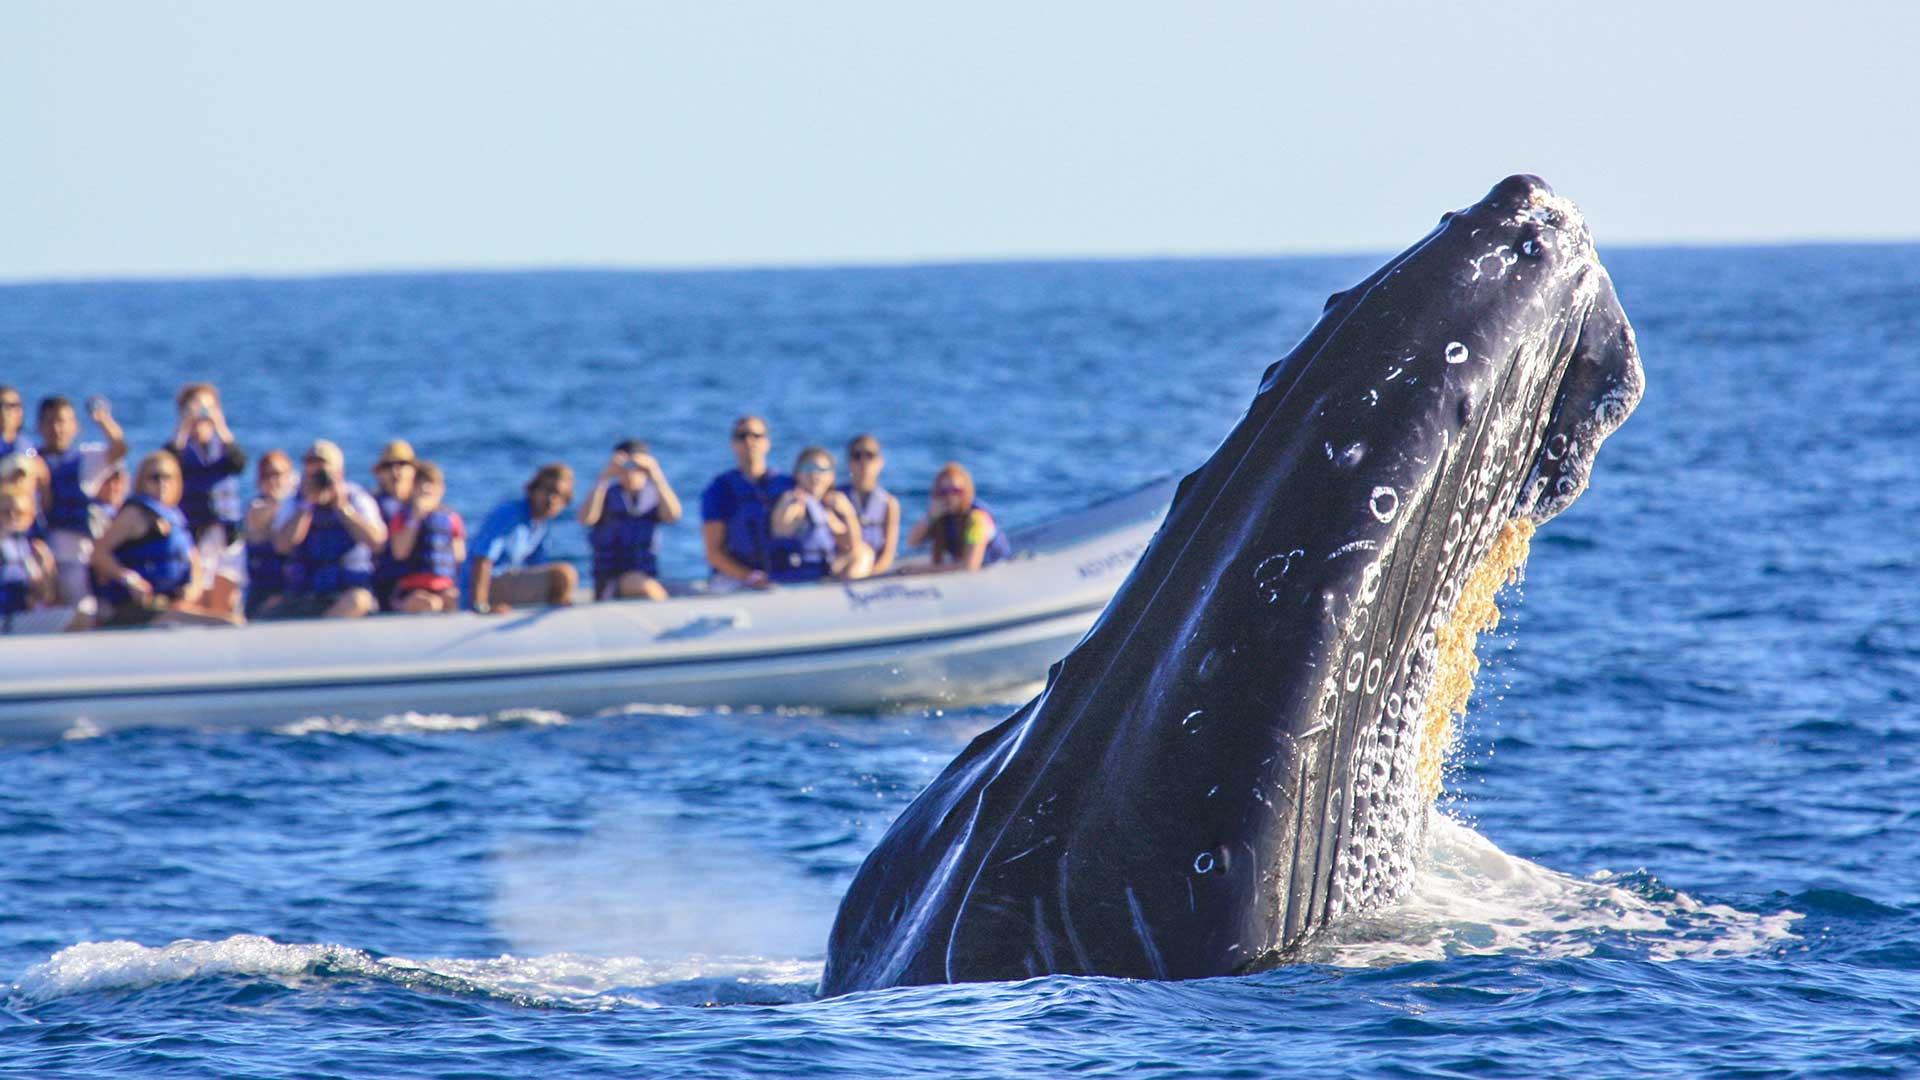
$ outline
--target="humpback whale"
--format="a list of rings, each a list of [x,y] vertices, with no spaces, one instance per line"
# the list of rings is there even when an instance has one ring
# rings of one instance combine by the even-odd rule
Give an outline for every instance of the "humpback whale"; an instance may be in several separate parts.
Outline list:
[[[1209,459],[1180,483],[1165,522],[1101,617],[1029,704],[973,741],[892,825],[850,884],[832,930],[821,989],[827,995],[891,986],[1071,973],[1178,980],[1252,971],[1282,963],[1330,919],[1391,900],[1406,885],[1436,791],[1449,711],[1464,708],[1458,651],[1471,663],[1473,632],[1530,530],[1567,507],[1587,486],[1596,449],[1638,403],[1644,382],[1634,337],[1578,209],[1535,176],[1511,176],[1350,290],[1334,295],[1307,338],[1267,370],[1248,411]]]

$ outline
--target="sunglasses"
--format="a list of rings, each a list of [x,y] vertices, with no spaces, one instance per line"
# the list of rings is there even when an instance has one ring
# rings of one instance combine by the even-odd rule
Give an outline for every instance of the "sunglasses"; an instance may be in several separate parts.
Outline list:
[[[802,474],[810,474],[829,473],[833,471],[833,467],[829,465],[817,463],[809,463],[799,467],[796,471]]]
[[[375,467],[377,471],[383,471],[404,468],[415,468],[415,463],[411,461],[391,461],[378,463]]]
[[[958,486],[946,485],[941,485],[934,488],[933,494],[941,496],[951,496],[961,494],[964,490]]]
[[[550,485],[540,485],[533,489],[535,494],[557,497],[566,500],[570,500],[573,494],[570,490],[558,488]]]
[[[23,410],[24,406],[22,401],[9,399],[0,399],[0,409],[15,411]]]
[[[745,441],[751,439],[764,439],[768,438],[768,432],[761,430],[738,430],[732,433],[732,438],[736,441]]]
[[[154,472],[143,474],[139,477],[139,482],[143,484],[158,482],[180,482],[181,478],[179,473],[167,472]]]
[[[879,455],[878,450],[856,449],[849,453],[849,459],[854,461],[878,459]]]

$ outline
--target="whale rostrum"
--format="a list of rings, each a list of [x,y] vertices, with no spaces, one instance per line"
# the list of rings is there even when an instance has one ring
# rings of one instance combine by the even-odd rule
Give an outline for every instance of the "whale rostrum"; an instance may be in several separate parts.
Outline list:
[[[1450,713],[1465,706],[1474,632],[1488,623],[1493,589],[1525,558],[1527,536],[1584,492],[1599,445],[1637,405],[1644,382],[1633,334],[1578,210],[1536,177],[1512,176],[1348,291],[1335,295],[1307,338],[1267,370],[1249,409],[1208,461],[1181,482],[1162,527],[1104,613],[1027,706],[971,743],[896,820],[849,886],[832,931],[821,991],[831,994],[906,984],[1022,978],[1053,973],[1180,979],[1252,971],[1281,962],[1331,919],[1393,899],[1408,883],[1436,789]]]

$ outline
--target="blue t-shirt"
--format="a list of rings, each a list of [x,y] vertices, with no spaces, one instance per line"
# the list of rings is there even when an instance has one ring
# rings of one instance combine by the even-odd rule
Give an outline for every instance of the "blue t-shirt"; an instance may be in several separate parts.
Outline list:
[[[473,561],[484,558],[492,563],[492,573],[521,569],[550,561],[545,548],[553,519],[534,521],[528,499],[520,497],[501,504],[490,511],[471,540],[469,558],[463,570],[461,586],[464,601],[471,605],[471,577]]]
[[[720,521],[726,524],[726,535],[723,547],[733,558],[750,569],[772,571],[771,539],[769,519],[773,503],[795,484],[791,477],[769,470],[756,484],[737,468],[717,476],[704,491],[702,499],[702,517],[705,522]]]

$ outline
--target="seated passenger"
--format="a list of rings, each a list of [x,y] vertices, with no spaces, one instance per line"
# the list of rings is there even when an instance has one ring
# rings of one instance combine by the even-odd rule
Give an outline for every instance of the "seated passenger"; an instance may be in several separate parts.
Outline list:
[[[227,622],[207,611],[200,602],[202,590],[195,580],[194,546],[190,526],[178,506],[183,485],[179,463],[170,452],[156,451],[142,460],[135,477],[134,490],[94,546],[91,565],[100,607],[95,622],[101,627],[127,627],[159,622]]]
[[[771,541],[768,520],[774,502],[793,485],[792,479],[767,469],[767,458],[771,446],[768,426],[763,418],[749,415],[736,419],[732,431],[732,446],[738,467],[714,478],[702,496],[702,537],[706,558],[712,570],[708,587],[714,592],[728,592],[744,587],[767,588],[772,566]]]
[[[550,560],[545,547],[551,523],[573,499],[573,470],[562,463],[543,464],[525,487],[525,497],[502,503],[489,513],[470,545],[465,593],[470,609],[481,613],[509,611],[515,605],[536,604],[564,605],[570,603],[578,575],[572,564]]]
[[[284,558],[282,568],[286,598],[275,613],[275,617],[358,617],[372,613],[376,607],[371,590],[372,550],[387,539],[385,524],[379,519],[377,502],[365,490],[344,480],[344,455],[334,442],[317,439],[304,454],[302,480],[296,497],[280,504],[273,525],[275,551]]]
[[[898,500],[878,484],[884,461],[878,440],[872,434],[860,434],[850,441],[848,447],[850,482],[836,489],[848,497],[860,522],[862,538],[873,553],[872,575],[885,574],[893,568],[900,527],[900,508]]]
[[[60,628],[30,626],[34,612],[54,604],[56,597],[56,566],[47,543],[32,536],[36,516],[32,490],[15,481],[0,487],[0,634]]]
[[[682,506],[645,442],[632,438],[617,444],[607,467],[602,471],[580,512],[580,521],[588,528],[593,552],[594,595],[596,599],[632,598],[667,599],[666,589],[657,581],[656,526],[676,522],[681,516]]]
[[[873,564],[873,553],[862,537],[860,521],[849,498],[834,488],[834,463],[830,452],[813,445],[802,450],[795,463],[795,486],[780,497],[773,509],[770,522],[773,554],[772,581],[783,583],[814,581],[829,577],[851,579],[867,576]]]
[[[23,436],[24,422],[24,397],[17,389],[9,385],[0,384],[0,458],[5,458],[18,453],[33,454],[33,448]]]
[[[1012,551],[1010,543],[995,521],[988,507],[975,498],[971,474],[957,462],[948,462],[935,477],[927,514],[910,529],[908,543],[912,546],[931,543],[932,571],[975,570],[1007,557]]]
[[[248,619],[271,618],[285,601],[284,559],[275,548],[273,527],[281,505],[295,495],[297,481],[291,459],[285,452],[275,449],[263,454],[256,466],[257,493],[248,505],[243,522],[243,571],[240,577],[245,590],[244,612]]]
[[[196,545],[213,556],[202,560],[209,565],[241,531],[240,479],[247,460],[227,425],[217,390],[209,383],[191,383],[181,388],[176,397],[178,420],[167,448],[180,462],[184,486],[180,507],[190,525]]]
[[[414,493],[417,463],[413,448],[406,440],[393,440],[387,443],[372,471],[376,481],[374,496],[379,505],[383,521],[390,521],[405,510]],[[375,551],[374,576],[374,593],[383,610],[393,610],[394,588],[398,580],[406,571],[391,551],[391,534],[388,544]]]
[[[89,564],[95,547],[89,519],[89,505],[109,467],[126,457],[127,445],[105,399],[97,396],[87,400],[90,417],[108,438],[107,444],[76,444],[80,423],[71,401],[57,396],[43,399],[38,408],[39,455],[43,468],[39,501],[58,569],[59,598],[62,603],[77,603],[89,590]]]
[[[458,611],[460,598],[457,578],[467,554],[464,523],[458,512],[443,508],[444,480],[440,469],[430,461],[409,462],[411,498],[389,521],[389,552],[401,571],[393,585],[393,610],[409,613]]]

